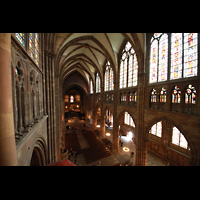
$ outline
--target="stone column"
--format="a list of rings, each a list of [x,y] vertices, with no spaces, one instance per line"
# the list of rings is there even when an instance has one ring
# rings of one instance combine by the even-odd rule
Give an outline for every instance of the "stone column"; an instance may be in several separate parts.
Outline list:
[[[51,139],[49,140],[51,140],[50,145],[51,143],[51,163],[55,162],[54,161],[53,159],[54,153],[54,147],[53,132],[52,126],[53,120],[52,109],[53,111],[52,104],[52,54],[50,51],[48,55],[49,56],[48,61],[49,59],[48,69],[49,69],[48,73],[49,71],[49,89],[48,87],[49,93],[49,113],[48,113],[50,121],[50,131],[49,129]]]
[[[113,114],[113,143],[112,147],[113,153],[118,153],[119,151],[119,133],[118,122],[117,115],[118,99],[118,94],[119,82],[115,82],[114,85],[114,96],[113,103],[114,107]]]
[[[18,120],[19,126],[19,132],[21,132],[23,130],[22,125],[22,111],[21,96],[21,85],[18,89],[18,109],[19,115],[17,116],[19,116]]]
[[[0,86],[1,90],[0,107],[0,166],[16,166],[17,164],[16,148],[15,141],[14,128],[13,107],[12,85],[11,74],[11,34],[9,33],[0,33]]]
[[[180,109],[179,111],[182,113],[184,112],[184,108],[185,100],[184,102],[185,97],[184,99],[185,93],[185,88],[182,88],[181,91],[181,96]],[[189,106],[189,105],[190,104],[186,105]],[[189,112],[189,109],[188,110]]]
[[[171,99],[171,93],[169,85],[167,85],[166,88],[167,93],[166,98],[166,111],[170,111]]]
[[[105,114],[102,106],[100,121],[100,139],[105,138],[105,115],[103,114]]]
[[[54,66],[55,62],[55,59],[56,55],[54,54],[52,54],[52,115],[53,119],[52,124],[53,133],[54,149],[54,153],[53,160],[55,163],[58,159],[59,158],[58,155],[59,150],[57,146],[58,142],[56,139],[56,117],[55,102],[55,64]]]
[[[48,148],[48,163],[51,163],[51,140],[50,123],[50,102],[49,98],[50,100],[49,84],[49,60],[48,62],[49,57],[48,55],[49,51],[47,50],[45,50],[45,73],[46,81],[45,79],[46,87],[45,85],[46,91],[46,111],[48,116],[47,121],[47,140],[48,146],[47,144]]]
[[[147,140],[145,132],[144,123],[144,97],[145,93],[144,92],[145,74],[144,72],[140,72],[138,76],[138,95],[137,100],[138,98],[137,105],[137,122],[136,131],[137,135],[136,142],[136,161],[135,165],[138,166],[146,166],[147,147]]]
[[[94,91],[92,98],[93,98],[92,105],[92,116],[93,124],[92,122],[93,126],[93,130],[97,129],[96,125],[97,127],[97,110],[95,105],[96,99],[96,91]]]
[[[101,111],[100,124],[100,138],[105,138],[105,124],[104,113],[104,109],[103,105],[104,101],[104,88],[105,87],[101,86],[101,95],[100,93],[101,97],[100,106]]]

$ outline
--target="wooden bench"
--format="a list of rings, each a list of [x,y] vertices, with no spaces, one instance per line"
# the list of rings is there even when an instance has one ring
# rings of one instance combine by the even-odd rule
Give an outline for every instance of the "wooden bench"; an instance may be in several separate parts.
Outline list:
[[[121,166],[121,163],[116,163],[118,164],[112,165],[115,166]]]
[[[130,162],[130,160],[127,160],[122,163],[124,166]]]
[[[131,163],[126,164],[126,166],[132,166],[133,162],[129,162]]]

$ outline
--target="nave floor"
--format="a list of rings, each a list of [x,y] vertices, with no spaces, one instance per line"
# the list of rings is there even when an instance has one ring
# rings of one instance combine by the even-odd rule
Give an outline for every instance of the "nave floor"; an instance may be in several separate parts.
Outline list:
[[[120,146],[119,153],[114,155],[111,151],[111,155],[102,159],[98,160],[101,162],[101,166],[112,166],[118,163],[122,163],[130,159],[129,163],[133,162],[132,166],[134,166],[135,162],[135,156],[130,157],[130,152],[133,151],[135,152],[135,147],[136,149],[134,142],[130,141],[126,136],[122,136],[120,140],[124,143],[122,149]],[[92,126],[89,122],[77,119],[78,118],[71,118],[66,124],[66,126],[74,127],[78,127],[80,131],[77,131],[77,135],[81,148],[81,149],[89,147],[89,145],[83,134],[81,130],[83,129],[83,124],[87,124],[87,127],[92,127]],[[146,166],[165,166],[168,162],[161,159],[161,158],[150,151],[147,151],[147,161]],[[77,166],[91,166],[93,165],[98,166],[98,161],[93,162],[89,163],[86,163],[85,158],[83,153],[77,155]],[[109,135],[105,137],[112,142],[112,129],[106,129],[106,133],[111,133],[110,137]],[[123,147],[128,147],[130,151],[126,152],[123,149]],[[70,160],[74,163],[75,158],[71,156]]]

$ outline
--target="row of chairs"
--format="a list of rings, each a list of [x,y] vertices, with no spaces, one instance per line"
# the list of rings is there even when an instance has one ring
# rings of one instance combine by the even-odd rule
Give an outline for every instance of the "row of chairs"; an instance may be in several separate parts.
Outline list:
[[[106,138],[103,138],[102,140],[106,146],[110,149],[112,149],[112,142]]]
[[[133,162],[130,162],[130,160],[127,160],[121,163],[120,162],[112,166],[132,166]]]
[[[85,156],[86,163],[88,163],[107,157],[111,155],[111,154],[109,150],[105,145],[96,135],[93,131],[88,130],[88,131],[85,132],[84,135],[90,147],[81,150],[84,154],[84,158]]]
[[[66,134],[65,137],[65,149],[68,149],[69,152],[72,147],[72,150],[77,152],[77,153],[79,152],[81,148],[78,138],[76,134],[70,133],[71,134]]]

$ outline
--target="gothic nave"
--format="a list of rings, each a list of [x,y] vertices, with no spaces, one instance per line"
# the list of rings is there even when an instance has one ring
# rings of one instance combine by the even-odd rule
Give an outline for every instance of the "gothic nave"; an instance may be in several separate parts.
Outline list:
[[[66,149],[72,146],[77,149],[77,165],[90,166],[100,160],[102,165],[114,166],[125,163],[130,166],[148,166],[165,165],[169,163],[174,166],[200,166],[200,100],[199,89],[200,85],[199,40],[199,33],[0,33],[0,85],[1,89],[0,106],[0,166],[38,166],[53,165],[67,159]],[[130,151],[134,151],[134,156],[130,156]],[[70,130],[74,126],[79,130]],[[72,155],[70,161],[74,162]]]

